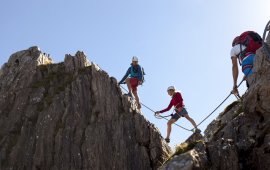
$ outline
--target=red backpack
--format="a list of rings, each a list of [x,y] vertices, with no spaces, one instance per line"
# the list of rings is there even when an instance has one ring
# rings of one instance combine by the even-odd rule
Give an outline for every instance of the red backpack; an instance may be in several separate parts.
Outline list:
[[[245,32],[244,32],[239,36],[235,38],[232,45],[234,45],[233,46],[238,44],[246,46],[246,48],[243,52],[242,49],[240,55],[242,57],[245,57],[247,53],[253,53],[255,54],[257,49],[259,49],[262,45],[262,40],[261,36],[257,33],[253,31],[247,31]]]

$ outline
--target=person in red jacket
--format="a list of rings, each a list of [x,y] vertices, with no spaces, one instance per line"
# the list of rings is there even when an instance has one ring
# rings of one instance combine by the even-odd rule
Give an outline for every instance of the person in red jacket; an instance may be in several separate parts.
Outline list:
[[[238,69],[238,61],[242,68],[242,72],[245,74],[244,78],[246,82],[248,88],[251,86],[255,79],[255,75],[253,72],[253,63],[256,56],[256,52],[262,45],[263,41],[260,35],[257,33],[253,31],[245,31],[239,36],[235,37],[232,43],[231,55],[232,65],[233,84],[233,88],[232,93],[239,95],[238,90],[237,81],[239,72]]]
[[[185,108],[184,104],[183,99],[180,92],[176,92],[175,87],[173,86],[169,86],[171,87],[168,87],[167,91],[170,96],[172,96],[172,98],[168,107],[167,108],[160,111],[155,112],[156,115],[161,113],[169,111],[174,105],[176,113],[172,115],[172,117],[167,123],[167,136],[165,139],[165,140],[168,144],[170,142],[170,138],[171,128],[172,124],[176,122],[181,116],[184,117],[191,122],[191,123],[194,127],[196,133],[197,131],[199,134],[200,130],[197,127],[197,126],[194,120],[190,117],[189,117],[188,113]]]

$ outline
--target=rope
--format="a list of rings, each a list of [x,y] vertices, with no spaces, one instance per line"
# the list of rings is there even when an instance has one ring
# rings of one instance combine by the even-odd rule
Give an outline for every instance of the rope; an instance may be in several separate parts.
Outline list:
[[[206,120],[221,106],[232,94],[231,92],[215,109],[208,115],[198,124],[197,123],[196,129],[199,126]],[[157,116],[155,115],[156,118],[160,119],[164,119],[169,121],[169,119],[165,118],[173,115],[171,114],[167,116],[160,116],[162,115]],[[188,131],[192,131],[193,133],[194,128],[192,129],[191,130],[177,124],[178,123],[172,123],[179,127],[183,129]],[[155,111],[146,105],[141,102],[140,103],[140,104],[152,112],[155,113]],[[239,84],[237,87],[237,88],[240,87],[244,80],[244,78]],[[127,92],[130,92],[122,86],[120,85],[121,88]]]
[[[263,34],[263,43],[264,47],[268,48],[267,49],[268,54],[270,54],[268,46],[267,47],[266,46],[267,44],[265,42],[265,37],[266,39],[265,35],[266,37],[266,32],[270,30],[270,21],[269,21],[266,26]],[[201,125],[204,121],[216,111],[225,101],[229,98],[232,93],[231,93],[224,99],[226,100],[223,100],[219,106],[212,111],[214,112],[212,112],[204,119],[200,122],[197,126]],[[237,87],[237,88],[240,87],[241,83],[242,84],[244,80],[244,78],[239,84]],[[236,98],[240,98],[241,100],[241,97],[237,95],[236,94]],[[250,72],[251,70],[251,68],[247,74],[247,76]]]
[[[270,31],[270,21],[269,21],[266,26],[263,34],[263,48],[265,49],[269,56],[270,58],[270,52],[269,47],[266,43],[265,40],[266,36],[266,32],[269,31]],[[199,126],[206,120],[221,106],[232,94],[232,91],[215,109],[208,115],[198,124],[197,123],[196,129]],[[160,116],[162,115],[157,116],[155,115],[156,118],[160,119],[164,119],[169,121],[170,120],[165,117],[168,117],[174,115],[172,114],[171,114],[167,116]],[[190,130],[175,123],[172,123],[179,127],[183,129],[188,131],[192,131],[192,133],[194,128]],[[140,102],[140,104],[146,108],[154,113],[156,112],[144,104]],[[241,82],[238,84],[237,88],[239,88],[244,81],[245,79],[243,78]],[[240,94],[234,94],[237,99],[241,99],[242,98],[238,95]],[[125,89],[125,88],[120,85],[121,88],[123,89],[127,92],[129,92],[129,91]],[[248,75],[251,70],[250,68],[250,71],[246,74]]]
[[[214,113],[226,100],[230,97],[232,93],[230,93],[215,109],[200,122],[196,127],[196,128],[200,125]],[[164,119],[168,121],[169,121],[169,119],[165,118],[170,116],[173,114],[166,116],[160,116],[162,115],[157,116],[155,115],[156,118],[160,119]],[[191,130],[177,124],[178,123],[172,123],[179,127],[183,129],[188,131],[192,131],[193,133],[194,128],[192,129]],[[154,113],[155,113],[155,111],[149,107],[144,104],[140,102],[140,104],[146,108]],[[122,86],[121,85],[119,86],[127,92],[130,92]],[[240,84],[236,87],[238,87],[243,83],[244,79],[239,83]]]
[[[265,42],[266,34],[266,32],[270,30],[270,21],[269,21],[266,26],[263,34],[263,48],[266,48],[264,49],[268,52],[269,58],[270,56],[270,51],[268,46]],[[215,112],[225,101],[229,98],[232,93],[230,93],[221,103],[221,104],[216,107],[210,114],[197,125],[197,127],[200,125]],[[237,88],[240,87],[241,83],[242,84],[244,80],[244,77],[243,79],[239,84],[237,87]],[[237,99],[239,98],[240,99],[242,98],[240,97],[238,93],[238,95],[234,94]],[[251,68],[247,74],[248,75],[252,69]]]
[[[263,39],[263,49],[268,53],[269,59],[270,57],[270,50],[268,44],[266,42],[266,32],[269,31],[270,31],[270,20],[266,25],[265,30],[264,28]]]
[[[217,107],[208,115],[196,126],[198,127],[200,125],[207,119],[221,106],[233,93],[231,92]],[[238,84],[237,88],[239,88],[244,81],[246,79],[243,78],[241,82]],[[240,98],[241,100],[241,98],[238,93],[237,95],[235,94],[233,94],[237,97],[235,98]],[[247,74],[247,76],[250,72],[251,70],[251,68]]]
[[[264,31],[263,38],[263,42],[264,48],[267,44],[266,45],[265,40],[266,32],[269,31],[270,27],[269,28],[270,24],[270,21],[269,21],[266,26]],[[197,125],[198,126],[202,123],[211,115],[226,101],[230,96],[232,94],[229,94],[223,102],[215,109],[214,110],[214,111],[209,114],[206,118]],[[244,80],[244,78],[237,87],[237,88],[240,87],[241,83],[242,84]],[[268,54],[270,54],[269,49],[268,47],[267,50]],[[251,70],[251,68],[247,74],[247,76],[250,72]],[[235,96],[237,97],[235,98],[239,97],[241,100],[240,96]]]
[[[266,32],[270,30],[270,20],[266,25],[264,30],[263,37],[263,48],[265,49],[269,56],[270,58],[270,53],[268,45],[265,43],[266,33]],[[231,95],[233,93],[230,93],[215,109],[207,116],[197,125],[197,127],[199,126],[208,118],[224,103]],[[237,87],[237,88],[241,86],[240,85],[244,82],[244,78],[239,84]],[[240,98],[241,100],[241,98],[238,93],[238,95],[235,94],[236,99],[237,98]],[[247,74],[248,75],[252,69],[251,68]]]
[[[199,126],[206,120],[221,106],[232,94],[231,92],[215,109],[208,115],[198,124],[197,123],[196,129]],[[160,116],[162,115],[157,116],[155,115],[156,118],[160,119],[164,119],[169,121],[169,119],[165,118],[173,115],[171,114],[167,116]],[[183,129],[188,131],[192,131],[193,133],[194,128],[190,130],[177,124],[178,123],[172,123],[179,127]],[[140,103],[140,104],[152,112],[155,113],[155,111],[146,105],[141,102]],[[243,78],[242,80],[237,87],[237,88],[240,87],[244,80]],[[120,87],[127,92],[130,92],[126,89],[125,89],[121,84]],[[237,95],[235,96],[240,98],[240,96]],[[248,72],[249,73],[251,70]]]
[[[233,93],[230,93],[217,107],[207,116],[196,126],[198,127],[199,126],[207,119],[221,106],[231,95]]]
[[[162,115],[157,116],[155,115],[156,118],[160,119],[164,119],[169,121],[169,119],[165,118],[170,116],[173,114],[166,116],[160,116]],[[146,105],[141,102],[140,103],[140,104],[152,112],[155,113],[155,111]],[[193,131],[181,126],[174,122],[173,124],[174,124],[179,127],[183,129],[189,131]],[[130,92],[122,86],[120,85],[121,88],[127,92]]]
[[[266,36],[266,32],[270,30],[270,20],[266,25],[265,30],[264,28],[263,38],[263,42],[265,42]]]

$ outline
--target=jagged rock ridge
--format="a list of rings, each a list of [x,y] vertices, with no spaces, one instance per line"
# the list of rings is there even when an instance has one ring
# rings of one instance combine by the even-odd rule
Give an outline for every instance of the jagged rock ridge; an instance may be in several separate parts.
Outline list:
[[[2,67],[0,75],[0,169],[45,169],[59,170],[80,169],[117,169],[132,169],[136,170],[151,169],[157,169],[166,158],[170,150],[161,137],[157,129],[142,116],[128,98],[123,96],[115,78],[110,77],[95,64],[87,60],[83,52],[79,52],[74,56],[66,55],[64,63],[53,64],[50,56],[42,52],[36,47],[32,47],[27,50],[20,51],[12,55],[7,63]]]

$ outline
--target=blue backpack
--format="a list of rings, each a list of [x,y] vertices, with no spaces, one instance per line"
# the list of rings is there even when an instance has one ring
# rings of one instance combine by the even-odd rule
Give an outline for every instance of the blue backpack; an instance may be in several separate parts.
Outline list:
[[[136,68],[141,68],[142,76],[142,85],[145,81],[144,75],[146,75],[144,71],[144,68],[139,66],[140,67],[135,68],[134,66],[131,66],[131,73],[132,77],[137,77],[138,75],[139,70]]]

